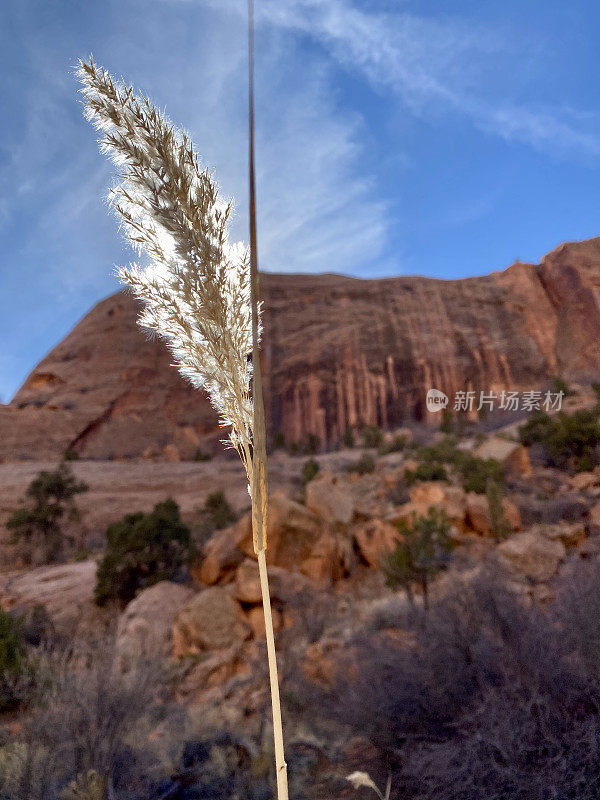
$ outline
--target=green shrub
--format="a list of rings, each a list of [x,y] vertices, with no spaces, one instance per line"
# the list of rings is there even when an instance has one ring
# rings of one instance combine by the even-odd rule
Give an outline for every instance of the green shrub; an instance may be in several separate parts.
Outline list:
[[[194,454],[194,462],[207,462],[212,460],[212,456],[204,451],[199,447]]]
[[[418,452],[418,456],[422,461],[430,463],[435,462],[445,465],[457,465],[464,454],[457,448],[455,436],[446,436],[445,438],[433,445],[419,448]]]
[[[474,492],[482,495],[486,492],[488,481],[492,481],[500,487],[504,486],[504,472],[502,464],[498,461],[494,459],[483,459],[476,457],[471,454],[465,453],[458,466],[463,478],[463,488],[468,492]]]
[[[437,462],[426,462],[418,465],[414,470],[408,469],[405,471],[404,478],[407,486],[411,486],[417,481],[448,481],[448,476],[445,467]]]
[[[367,454],[363,454],[358,460],[347,467],[347,471],[357,473],[362,475],[374,472],[375,468],[375,461],[371,455]]]
[[[221,489],[208,495],[205,502],[205,510],[208,514],[211,522],[215,529],[223,529],[236,520],[236,515],[228,502],[224,493]]]
[[[428,604],[429,584],[433,576],[446,566],[454,544],[449,537],[450,525],[444,512],[439,512],[431,507],[426,516],[413,515],[410,525],[403,519],[398,525],[400,534],[395,549],[382,559],[382,568],[386,578],[386,583],[391,589],[403,588],[411,601],[413,601],[413,589],[416,584],[422,593],[426,608]]]
[[[383,435],[383,431],[378,426],[368,425],[363,428],[362,433],[364,446],[367,448],[373,448],[378,449],[383,443],[384,436]]]
[[[452,411],[445,407],[442,411],[442,416],[440,424],[440,431],[446,434],[452,434],[454,430],[454,424]]]
[[[302,450],[305,455],[314,455],[319,451],[320,447],[320,442],[319,437],[314,434],[309,434],[303,444]]]
[[[502,502],[503,496],[502,490],[500,486],[497,482],[490,478],[487,483],[486,494],[490,515],[492,531],[496,541],[501,541],[507,538],[511,532],[511,527],[504,515]]]
[[[537,443],[546,443],[550,438],[554,429],[554,423],[552,419],[546,412],[540,411],[534,411],[529,417],[525,424],[519,427],[519,437],[522,444],[526,446],[530,446]]]
[[[471,491],[481,494],[485,494],[488,480],[492,479],[502,487],[504,483],[503,465],[495,459],[481,459],[471,453],[458,449],[454,437],[448,436],[440,442],[428,447],[424,447],[419,450],[419,455],[425,465],[431,465],[432,472],[436,467],[451,465],[461,474],[465,491]],[[430,480],[436,478],[420,478]],[[427,474],[424,469],[422,474]]]
[[[170,499],[156,505],[151,513],[140,512],[126,515],[121,520],[110,525],[107,530],[107,545],[105,555],[98,567],[95,594],[96,602],[101,605],[112,599],[125,603],[133,599],[138,591],[161,581],[174,579],[183,566],[187,564],[191,554],[191,537],[189,528],[181,522],[178,504],[174,500]]]
[[[407,442],[407,437],[403,435],[396,435],[390,441],[385,441],[380,445],[378,450],[380,455],[384,455],[396,452],[401,452],[405,449]]]
[[[586,471],[592,469],[597,462],[595,450],[600,443],[600,428],[597,409],[582,409],[570,414],[561,411],[555,418],[543,412],[535,412],[519,430],[520,441],[525,445],[540,444],[543,448],[550,464],[564,469],[572,468],[578,471]]]
[[[555,377],[553,381],[551,391],[555,393],[561,393],[565,397],[571,396],[573,393],[565,379],[561,377]]]
[[[349,427],[347,427],[344,433],[342,442],[345,447],[349,448],[353,448],[355,444],[354,435],[352,429]]]
[[[314,479],[320,470],[320,466],[318,462],[314,459],[310,459],[304,463],[302,471],[302,482],[304,486],[309,482]]]
[[[274,449],[284,449],[286,445],[286,441],[285,436],[283,432],[279,431],[275,431],[273,438],[273,443]]]
[[[64,451],[63,458],[64,461],[76,461],[80,459],[79,453],[74,449],[67,449]]]
[[[5,611],[0,609],[0,711],[5,711],[15,706],[18,702],[15,690],[15,681],[24,673],[28,665],[26,653],[24,631],[20,620],[14,618]]]
[[[79,516],[74,500],[75,496],[88,490],[88,486],[83,482],[78,482],[68,465],[63,461],[55,471],[42,471],[30,484],[26,493],[26,503],[9,517],[6,523],[7,528],[12,534],[12,543],[19,545],[21,555],[27,563],[45,563],[58,560],[63,554],[65,537],[62,525],[64,519],[75,521]]]

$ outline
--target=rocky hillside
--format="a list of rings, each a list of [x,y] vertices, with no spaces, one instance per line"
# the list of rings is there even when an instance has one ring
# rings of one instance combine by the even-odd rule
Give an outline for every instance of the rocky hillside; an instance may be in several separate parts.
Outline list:
[[[312,434],[323,446],[337,443],[346,429],[373,423],[389,429],[409,418],[427,419],[424,401],[427,389],[433,386],[451,395],[458,390],[532,389],[558,374],[568,379],[596,378],[600,373],[600,237],[583,242],[560,245],[537,265],[519,263],[488,276],[449,281],[410,277],[363,280],[334,275],[263,275],[262,288],[265,300],[265,357],[267,408],[271,433],[281,432],[288,442],[303,442]],[[136,303],[130,296],[119,293],[99,303],[34,370],[8,406],[0,406],[0,460],[56,458],[69,448],[90,459],[166,458],[170,460],[191,459],[198,450],[218,449],[219,432],[210,405],[179,378],[162,343],[147,339],[135,323]]]

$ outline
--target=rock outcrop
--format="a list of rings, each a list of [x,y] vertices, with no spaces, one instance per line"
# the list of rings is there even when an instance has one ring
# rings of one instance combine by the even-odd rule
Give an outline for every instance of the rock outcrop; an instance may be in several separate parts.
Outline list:
[[[560,245],[537,265],[516,263],[504,271],[480,277],[447,281],[415,277],[363,280],[335,275],[263,275],[262,286],[265,303],[265,342],[264,347],[266,404],[271,432],[281,431],[288,442],[300,442],[312,435],[323,445],[339,442],[346,429],[373,423],[389,429],[411,418],[426,419],[425,393],[432,386],[452,395],[459,390],[536,389],[558,373],[568,379],[598,377],[600,369],[600,237],[583,242]],[[197,451],[220,449],[216,418],[207,401],[179,377],[162,342],[146,338],[136,323],[136,300],[120,292],[99,303],[34,370],[8,406],[0,406],[0,460],[53,458],[69,449],[92,459],[160,458],[173,461],[191,459]]]

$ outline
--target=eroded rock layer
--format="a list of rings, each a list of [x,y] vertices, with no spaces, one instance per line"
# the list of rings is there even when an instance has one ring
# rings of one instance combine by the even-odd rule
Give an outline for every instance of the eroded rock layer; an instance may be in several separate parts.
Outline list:
[[[262,275],[262,291],[265,301],[265,341],[266,403],[271,433],[281,431],[288,442],[301,442],[312,434],[324,445],[338,442],[346,428],[372,424],[393,428],[408,418],[426,419],[425,394],[431,386],[452,395],[459,390],[532,389],[558,374],[568,379],[594,379],[600,375],[600,237],[583,242],[560,245],[537,265],[517,263],[505,270],[481,277],[448,281],[415,277],[362,280],[336,275]],[[71,448],[86,458],[147,458],[190,459],[199,451],[215,450],[222,435],[207,400],[180,379],[162,342],[149,339],[136,324],[136,301],[120,292],[100,302],[36,368],[8,406],[0,406],[0,459],[52,458]]]

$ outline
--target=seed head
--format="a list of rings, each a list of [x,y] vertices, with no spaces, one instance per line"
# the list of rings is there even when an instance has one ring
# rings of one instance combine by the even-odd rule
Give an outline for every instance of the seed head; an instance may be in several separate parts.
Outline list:
[[[239,452],[248,472],[251,468],[252,410],[250,391],[252,337],[249,256],[244,243],[229,243],[228,230],[232,204],[222,199],[212,173],[202,168],[189,136],[174,128],[163,113],[143,95],[135,96],[132,89],[123,82],[117,83],[91,60],[80,62],[78,73],[85,99],[85,115],[101,133],[100,145],[119,168],[119,183],[110,191],[109,202],[121,220],[121,227],[137,252],[149,256],[150,266],[131,265],[117,268],[118,276],[144,304],[138,323],[164,337],[181,372],[195,386],[206,390],[223,426],[230,428],[229,441]]]

